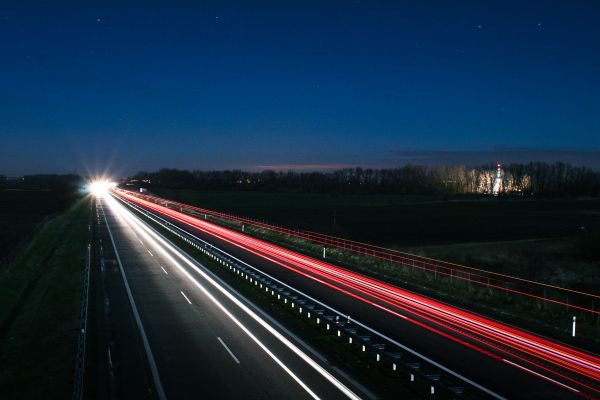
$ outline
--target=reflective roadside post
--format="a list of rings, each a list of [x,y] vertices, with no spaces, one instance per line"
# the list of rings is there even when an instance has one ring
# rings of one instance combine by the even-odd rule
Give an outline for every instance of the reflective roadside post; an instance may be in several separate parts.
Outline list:
[[[572,337],[575,337],[576,335],[576,316],[573,316],[572,323]]]

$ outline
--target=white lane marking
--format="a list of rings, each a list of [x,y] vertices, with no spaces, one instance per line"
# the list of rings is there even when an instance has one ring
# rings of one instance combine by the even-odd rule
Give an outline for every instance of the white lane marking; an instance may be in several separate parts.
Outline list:
[[[562,383],[556,380],[539,373],[523,366],[519,364],[513,362],[506,359],[501,359],[505,362],[516,367],[532,374],[546,380],[554,383],[563,387],[576,393],[577,393],[581,392],[579,390]]]
[[[448,368],[441,364],[410,348],[404,345],[390,337],[367,325],[359,321],[352,319],[354,323],[382,338],[428,362],[440,369],[473,386],[499,400],[507,400],[506,398],[492,391],[457,372]],[[244,265],[257,271],[264,276],[275,282],[292,290],[315,303],[320,305],[332,311],[337,314],[349,316],[342,312],[330,306],[276,278],[223,250],[181,228],[179,228],[195,239],[208,245]],[[119,199],[138,210],[142,210],[145,214],[156,222],[161,221],[168,226],[172,224],[163,218],[151,212],[147,211],[125,199]],[[148,214],[152,214],[151,218]]]
[[[168,275],[168,273],[162,265],[161,268],[166,275]]]
[[[144,244],[139,238],[138,240],[143,247],[144,245]]]
[[[150,255],[153,256],[154,256],[152,252],[149,250],[147,250]]]
[[[147,337],[136,305],[127,279],[125,274],[115,241],[108,223],[104,208],[102,209],[104,220],[110,237],[121,274],[123,278],[128,298],[133,312],[137,327],[141,334],[142,340],[146,354],[157,393],[160,400],[166,400],[166,395],[160,379],[158,369]]]
[[[181,291],[180,292],[182,295],[187,301],[191,306],[192,302],[189,299],[184,293],[185,292]]]
[[[217,337],[217,338],[221,344],[222,344],[225,349],[238,365],[240,362],[237,358],[225,343],[220,337]]]
[[[171,252],[185,263],[206,280],[209,284],[220,292],[239,308],[253,319],[334,386],[350,399],[358,400],[361,398],[353,392],[324,368],[316,362],[289,340],[219,284],[196,265],[201,265],[184,253],[179,248],[132,213],[111,196],[109,204],[119,211],[124,218],[137,227],[144,236],[166,257],[229,318],[275,362],[314,399],[320,398],[262,342],[244,325],[184,267],[168,252]]]

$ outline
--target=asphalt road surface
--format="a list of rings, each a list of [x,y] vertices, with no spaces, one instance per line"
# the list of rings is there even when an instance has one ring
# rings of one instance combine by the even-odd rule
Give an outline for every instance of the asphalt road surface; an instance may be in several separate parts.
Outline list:
[[[449,335],[443,335],[390,314],[293,271],[282,267],[281,263],[272,262],[262,254],[249,251],[228,241],[224,240],[202,230],[191,227],[165,215],[161,215],[177,225],[259,269],[315,298],[325,302],[329,305],[376,329],[399,342],[408,346],[503,397],[511,399],[565,399],[581,397],[562,382],[548,373],[540,373],[524,369],[529,367],[522,362],[493,357],[487,354],[455,340]],[[417,315],[411,315],[412,319],[426,324],[427,322]],[[344,289],[353,290],[348,287]]]
[[[219,280],[207,271],[208,279],[198,273],[173,250],[165,246],[110,205],[110,199],[99,199],[99,216],[105,227],[101,232],[103,252],[104,308],[109,317],[101,330],[110,334],[100,342],[106,342],[110,350],[102,357],[110,367],[105,377],[110,381],[109,398],[149,398],[298,399],[313,398],[342,399],[364,397],[362,393],[343,377],[336,376],[324,362],[280,329],[274,328],[254,310],[254,316],[239,306],[238,301],[253,311],[239,295],[226,288],[218,288]],[[197,268],[203,267],[195,262]]]

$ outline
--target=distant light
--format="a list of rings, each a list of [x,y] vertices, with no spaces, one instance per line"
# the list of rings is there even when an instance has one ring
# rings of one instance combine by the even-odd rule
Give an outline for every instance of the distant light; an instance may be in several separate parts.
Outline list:
[[[117,186],[116,182],[105,180],[96,180],[89,182],[87,191],[98,197],[103,196],[108,193],[109,190]]]

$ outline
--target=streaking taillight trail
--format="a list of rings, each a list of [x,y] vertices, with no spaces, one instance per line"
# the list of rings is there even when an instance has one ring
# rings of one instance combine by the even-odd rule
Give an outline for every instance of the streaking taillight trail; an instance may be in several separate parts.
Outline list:
[[[598,386],[600,379],[600,359],[595,356],[469,312],[402,289],[380,281],[289,250],[272,244],[142,199],[122,191],[115,191],[114,194],[145,208],[156,212],[211,235],[335,289],[339,290],[371,305],[456,341],[505,361],[502,357],[516,359],[567,380],[579,388],[600,394]],[[478,343],[475,347],[471,342]]]
[[[177,207],[188,213],[202,213],[205,217],[209,215],[219,220],[238,223],[290,237],[295,237],[330,248],[337,248],[344,251],[393,263],[438,276],[442,276],[482,286],[492,290],[508,293],[515,296],[560,307],[564,307],[588,314],[595,315],[600,315],[600,311],[595,309],[595,303],[600,300],[600,295],[588,293],[543,282],[535,281],[492,271],[457,264],[408,253],[375,245],[327,235],[316,232],[297,230],[220,212],[197,207],[141,193],[124,191],[137,197],[171,207]]]

